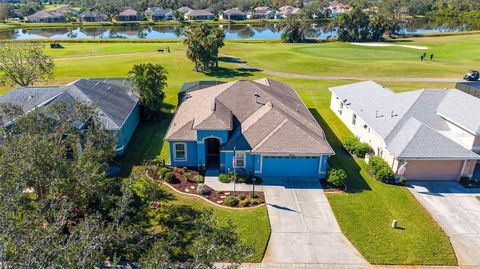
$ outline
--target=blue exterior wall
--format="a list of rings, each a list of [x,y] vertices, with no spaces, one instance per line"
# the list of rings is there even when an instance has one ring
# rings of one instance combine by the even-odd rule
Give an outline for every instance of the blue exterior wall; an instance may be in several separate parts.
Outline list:
[[[116,154],[119,155],[123,155],[127,146],[131,139],[140,121],[140,109],[138,103],[137,105],[129,116],[120,130],[116,133],[117,137],[117,143]]]
[[[237,167],[237,173],[245,172],[248,176],[249,174],[251,169],[255,170],[255,161],[256,155],[251,154],[247,152],[245,154],[245,167]],[[224,165],[221,170],[225,173],[228,172],[229,169],[233,171],[233,151],[229,151],[225,152],[221,152],[224,154],[224,161],[223,163]]]
[[[229,132],[228,131],[206,130],[198,130],[197,133],[197,141],[198,145],[197,154],[198,165],[201,166],[205,166],[206,162],[205,160],[206,154],[205,148],[204,139],[214,137],[219,139],[220,141],[220,145],[221,145],[225,144],[228,140],[229,136]],[[221,158],[220,163],[223,164],[222,159],[222,155],[219,157]]]
[[[182,142],[174,141],[170,141],[169,143],[170,163],[172,166],[179,167],[197,167],[198,165],[197,143],[194,141],[186,141]],[[185,143],[187,147],[187,159],[185,160],[175,160],[174,157],[174,144],[176,143]]]

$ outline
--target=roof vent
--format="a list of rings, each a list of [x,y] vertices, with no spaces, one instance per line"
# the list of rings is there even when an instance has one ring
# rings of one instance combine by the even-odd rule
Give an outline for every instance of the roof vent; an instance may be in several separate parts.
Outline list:
[[[256,99],[256,103],[259,104],[261,104],[259,100],[260,96],[258,93],[255,93],[253,94]]]
[[[31,94],[29,94],[28,98],[29,100],[34,98],[35,97]]]
[[[385,116],[384,115],[380,115],[378,110],[377,109],[375,117],[377,118],[381,118]]]
[[[296,107],[295,111],[298,112],[300,107],[300,104],[297,104]]]
[[[392,109],[391,114],[392,119],[393,117],[397,117],[399,115],[397,114],[396,114]]]

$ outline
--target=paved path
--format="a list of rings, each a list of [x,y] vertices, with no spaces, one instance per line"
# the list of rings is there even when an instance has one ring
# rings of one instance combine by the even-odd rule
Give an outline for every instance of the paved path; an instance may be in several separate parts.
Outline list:
[[[212,176],[206,176],[205,179],[205,184],[217,191],[253,191],[252,187],[253,187],[251,184],[237,183],[236,184],[232,183],[223,183],[218,180],[218,177]],[[263,189],[261,185],[255,185],[255,191],[263,191]]]
[[[277,72],[275,71],[264,70],[250,66],[238,58],[234,56],[228,55],[221,55],[230,59],[228,60],[235,63],[239,66],[245,69],[260,72],[264,74],[281,77],[293,78],[310,79],[317,79],[340,80],[362,80],[385,81],[394,81],[417,82],[436,82],[449,83],[462,81],[461,79],[447,78],[431,78],[409,77],[365,77],[343,76],[335,76],[313,75],[309,75]]]
[[[312,265],[327,264],[337,264],[349,269],[351,264],[355,268],[368,264],[366,261],[341,232],[325,195],[318,180],[283,179],[264,179],[263,186],[272,232],[262,264],[268,266],[275,267],[279,265],[286,266],[296,264],[308,264]]]
[[[480,268],[480,190],[476,189],[466,189],[458,183],[453,181],[440,182],[440,181],[420,181],[411,183],[413,187],[409,189],[417,199],[429,212],[450,238],[453,247],[457,256],[458,260],[460,266],[474,266]]]

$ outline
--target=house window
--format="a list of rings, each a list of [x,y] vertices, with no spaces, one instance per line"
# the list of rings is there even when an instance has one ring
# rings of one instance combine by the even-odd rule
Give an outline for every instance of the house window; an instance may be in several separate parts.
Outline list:
[[[236,152],[235,155],[237,162],[237,167],[245,167],[245,152]]]
[[[177,161],[186,161],[187,159],[187,150],[186,152],[187,147],[185,143],[175,143],[174,146],[174,160]]]
[[[352,119],[352,124],[355,125],[356,123],[357,115],[355,114],[353,114]]]

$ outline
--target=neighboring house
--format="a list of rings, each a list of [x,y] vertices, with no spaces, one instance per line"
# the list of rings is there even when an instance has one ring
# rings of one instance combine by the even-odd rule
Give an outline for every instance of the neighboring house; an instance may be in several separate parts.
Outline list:
[[[277,19],[283,19],[289,17],[301,15],[302,10],[299,8],[294,7],[290,6],[283,6],[279,8],[280,9],[276,12],[275,17]]]
[[[246,13],[241,11],[237,8],[232,8],[234,9],[229,9],[225,11],[220,15],[220,19],[225,20],[245,20],[247,19],[247,15]]]
[[[480,98],[480,81],[465,81],[463,82],[459,82],[456,84],[456,88],[473,96]]]
[[[55,11],[64,15],[67,13],[69,13],[73,15],[74,16],[78,16],[80,13],[80,11],[76,9],[74,9],[69,6],[63,6],[65,7],[61,7],[54,10]]]
[[[458,90],[438,89],[428,89],[396,93],[372,81],[367,81],[348,85],[329,88],[332,93],[331,102],[331,109],[360,140],[371,145],[376,155],[383,157],[391,166],[397,176],[404,176],[410,180],[457,180],[461,177],[471,177],[480,156],[476,153],[480,152],[480,99],[476,98]]]
[[[150,8],[145,11],[145,14],[150,17],[151,17],[151,19],[155,21],[166,20],[172,20],[174,19],[174,15],[173,11],[168,9],[164,9],[160,7],[153,7],[155,8]]]
[[[182,14],[185,14],[193,10],[194,9],[192,9],[189,7],[184,6],[179,8],[176,10]]]
[[[240,80],[196,90],[189,86],[184,94],[164,139],[169,142],[171,166],[205,168],[210,175],[233,170],[233,159],[235,151],[236,173],[253,174],[263,177],[324,177],[327,169],[327,160],[334,152],[326,140],[324,132],[297,94],[295,90],[289,86],[266,78],[253,81]]]
[[[263,6],[259,6],[261,7],[256,7],[253,11],[248,14],[247,17],[249,19],[274,19],[275,17],[276,11],[272,9],[269,7]]]
[[[330,2],[328,7],[326,8],[330,10],[330,16],[333,17],[337,17],[341,14],[349,13],[350,12],[352,8],[349,6],[342,3],[340,3],[336,1],[331,1],[333,2]]]
[[[116,151],[117,155],[122,155],[140,121],[139,100],[132,92],[131,84],[125,83],[125,79],[81,79],[65,86],[42,86],[20,87],[16,88],[11,91],[0,96],[0,103],[5,104],[12,104],[20,106],[25,114],[33,109],[46,107],[54,103],[63,102],[67,104],[72,104],[74,100],[89,103],[98,107],[99,111],[99,116],[106,130],[112,131],[117,137],[117,146]],[[1,124],[4,126],[8,125],[12,119]]]
[[[129,8],[121,12],[116,16],[116,20],[119,21],[139,21],[143,20],[143,16],[136,11],[136,10]]]
[[[81,13],[80,16],[81,21],[88,22],[100,22],[105,21],[109,18],[108,17],[106,14],[99,10],[89,10]]]
[[[61,13],[54,11],[40,11],[28,16],[27,17],[27,22],[34,23],[56,23],[67,22],[67,18]]]
[[[204,9],[202,10],[192,10],[188,12],[184,15],[185,20],[200,21],[213,20],[214,18],[214,14],[209,11],[210,10]]]

